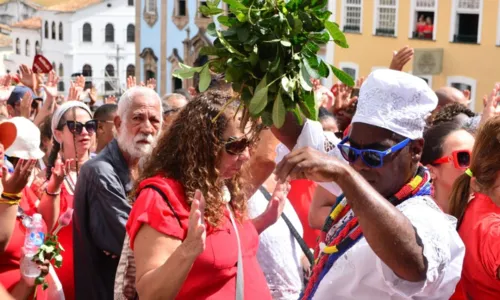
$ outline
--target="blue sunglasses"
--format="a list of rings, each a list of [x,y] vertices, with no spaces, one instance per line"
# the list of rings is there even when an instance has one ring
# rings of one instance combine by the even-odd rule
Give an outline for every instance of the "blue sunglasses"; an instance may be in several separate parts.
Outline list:
[[[342,155],[349,163],[354,163],[360,155],[362,160],[368,167],[375,168],[380,168],[383,164],[383,158],[388,155],[394,152],[398,151],[402,149],[412,140],[406,139],[403,141],[384,151],[380,151],[367,149],[360,150],[344,144],[348,141],[348,137],[346,137],[337,145]]]

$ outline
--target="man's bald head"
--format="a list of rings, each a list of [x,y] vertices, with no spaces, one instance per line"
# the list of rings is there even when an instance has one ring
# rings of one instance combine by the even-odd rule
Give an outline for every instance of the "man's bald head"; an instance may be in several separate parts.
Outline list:
[[[458,103],[468,107],[470,100],[465,96],[464,92],[461,91],[453,87],[442,87],[435,92],[438,98],[438,108],[446,105],[452,103]]]

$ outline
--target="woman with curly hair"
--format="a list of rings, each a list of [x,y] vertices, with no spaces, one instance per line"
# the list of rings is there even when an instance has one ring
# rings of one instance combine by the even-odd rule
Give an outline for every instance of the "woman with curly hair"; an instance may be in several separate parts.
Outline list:
[[[136,266],[136,288],[140,299],[243,299],[271,299],[270,291],[256,257],[259,240],[257,235],[277,221],[283,209],[288,184],[279,184],[264,213],[251,220],[247,216],[247,198],[243,191],[243,184],[240,173],[243,165],[249,158],[248,148],[254,140],[250,132],[241,132],[235,107],[223,108],[231,99],[231,95],[216,90],[212,90],[199,95],[182,110],[170,128],[160,139],[150,158],[146,161],[135,191],[136,198],[126,228],[134,254]]]

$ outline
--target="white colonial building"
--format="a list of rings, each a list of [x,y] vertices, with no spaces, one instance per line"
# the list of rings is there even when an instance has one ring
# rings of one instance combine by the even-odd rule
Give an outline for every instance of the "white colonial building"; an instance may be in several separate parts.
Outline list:
[[[36,16],[42,19],[38,35],[40,40],[41,52],[52,64],[57,73],[63,80],[59,86],[61,91],[66,91],[72,76],[81,75],[87,77],[87,87],[94,85],[100,95],[118,93],[125,88],[127,75],[135,75],[135,9],[133,0],[74,0],[51,6],[39,11]],[[22,59],[20,55],[13,55],[11,60],[18,65],[27,61],[31,65],[36,51],[32,51],[30,57],[26,56],[26,60]],[[13,26],[12,38],[15,50],[15,36],[27,34],[18,27]]]
[[[11,28],[12,32],[10,33],[11,45],[10,55],[5,56],[3,59],[6,71],[12,72],[16,72],[21,64],[32,66],[34,56],[41,51],[41,24],[42,22],[40,17],[35,17],[13,24]]]
[[[30,18],[34,15],[41,6],[32,2],[24,0],[9,0],[0,2],[0,24],[11,25]]]

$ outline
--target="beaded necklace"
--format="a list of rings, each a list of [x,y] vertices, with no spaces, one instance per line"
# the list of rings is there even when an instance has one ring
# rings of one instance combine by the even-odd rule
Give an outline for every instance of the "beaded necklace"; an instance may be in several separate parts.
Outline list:
[[[315,253],[318,253],[312,275],[301,299],[311,300],[318,287],[320,282],[336,261],[339,258],[357,242],[362,238],[363,234],[362,230],[358,222],[358,218],[352,213],[351,208],[345,197],[340,196],[333,208],[322,230],[320,238],[321,242],[317,247]],[[426,168],[419,166],[416,176],[399,191],[388,199],[393,205],[397,205],[414,196],[420,196],[431,195],[432,189],[430,182],[430,176]],[[349,215],[343,224],[338,222],[344,218],[344,216]]]

